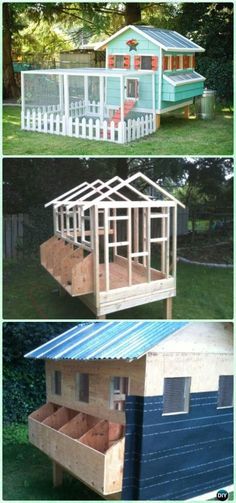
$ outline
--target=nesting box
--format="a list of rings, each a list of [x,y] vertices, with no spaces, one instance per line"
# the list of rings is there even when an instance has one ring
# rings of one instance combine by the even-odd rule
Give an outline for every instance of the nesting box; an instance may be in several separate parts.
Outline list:
[[[46,360],[46,374],[47,402],[29,416],[29,439],[37,447],[48,455],[54,462],[54,484],[62,483],[62,469],[68,471],[107,499],[118,498],[124,500],[186,500],[205,494],[205,499],[213,498],[219,488],[231,486],[233,479],[233,416],[232,411],[233,389],[233,345],[232,326],[222,323],[208,323],[111,321],[81,323],[26,355],[30,358]]]
[[[25,71],[21,73],[22,105],[22,129],[79,137],[103,141],[111,141],[119,143],[126,143],[152,133],[160,126],[160,115],[182,107],[188,107],[193,101],[194,97],[202,95],[205,78],[195,71],[195,54],[205,50],[185,37],[173,31],[160,29],[148,26],[140,26],[129,25],[96,46],[97,50],[106,50],[106,68],[81,68]]]
[[[85,182],[46,204],[53,206],[54,236],[40,246],[41,263],[67,292],[72,296],[80,296],[82,301],[99,317],[112,312],[147,303],[167,299],[167,317],[171,317],[171,298],[176,295],[176,243],[177,205],[185,206],[174,197],[142,173],[137,173],[125,180],[117,176],[106,182],[99,180],[89,183]],[[151,186],[153,195],[149,195],[148,190]]]

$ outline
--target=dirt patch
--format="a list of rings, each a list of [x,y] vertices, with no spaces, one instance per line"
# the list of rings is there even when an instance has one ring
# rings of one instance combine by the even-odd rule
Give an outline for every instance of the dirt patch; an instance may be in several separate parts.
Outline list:
[[[196,244],[178,248],[178,255],[190,260],[202,262],[222,264],[233,264],[233,247],[232,242],[228,243],[224,243],[204,244],[206,245],[200,244]]]

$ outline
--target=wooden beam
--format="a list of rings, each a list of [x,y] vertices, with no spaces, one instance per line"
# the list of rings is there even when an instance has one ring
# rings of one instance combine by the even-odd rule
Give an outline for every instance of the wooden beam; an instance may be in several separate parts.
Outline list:
[[[190,113],[190,106],[188,105],[187,104],[184,108],[184,117],[185,119],[189,119]]]
[[[138,256],[139,255],[133,255],[136,254],[138,254],[139,251],[139,208],[134,208],[133,210],[134,220],[133,237],[134,235],[134,254],[133,253],[132,256],[134,257],[134,261],[137,262],[139,261]]]
[[[172,318],[172,297],[167,298],[164,302],[165,302],[165,316],[167,320],[173,319]]]
[[[61,466],[57,463],[54,461],[52,462],[53,474],[53,485],[54,487],[58,487],[62,485],[63,481],[63,470]]]
[[[160,128],[161,120],[161,114],[156,114],[156,129],[159,129]]]

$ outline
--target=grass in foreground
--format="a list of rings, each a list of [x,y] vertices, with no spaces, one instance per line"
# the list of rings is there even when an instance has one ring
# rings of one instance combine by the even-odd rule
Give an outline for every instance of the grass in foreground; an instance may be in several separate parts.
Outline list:
[[[3,445],[3,500],[49,500],[98,500],[102,499],[97,494],[90,490],[82,483],[68,474],[64,475],[63,485],[57,488],[53,488],[52,475],[52,464],[49,458],[33,446],[29,444],[27,437],[27,425],[8,426],[4,428]]]
[[[4,263],[4,303],[3,310],[5,319],[87,319],[95,317],[88,308],[76,297],[72,298],[68,295],[60,296],[58,284],[36,261],[31,261],[26,261],[16,263],[9,261]],[[233,269],[216,269],[179,263],[177,269],[177,295],[173,303],[173,319],[232,319],[233,313]],[[110,314],[107,318],[126,319],[164,319],[163,302],[154,302],[148,304]]]
[[[130,156],[137,155],[233,155],[233,115],[229,109],[220,110],[213,121],[206,121],[197,119],[192,115],[189,120],[185,120],[180,112],[175,116],[163,115],[161,122],[161,127],[157,132],[138,141],[123,145],[107,142],[85,140],[40,133],[21,131],[20,126],[20,107],[3,106],[3,155],[74,155],[78,156],[85,155],[125,155]]]

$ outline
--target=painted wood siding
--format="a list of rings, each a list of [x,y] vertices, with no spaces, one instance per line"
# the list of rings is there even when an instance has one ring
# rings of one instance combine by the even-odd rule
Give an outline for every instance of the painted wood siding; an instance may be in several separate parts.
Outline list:
[[[181,100],[186,100],[192,98],[196,96],[202,95],[203,90],[204,86],[204,82],[198,82],[185,84],[178,86],[174,86],[170,83],[163,79],[162,92],[162,100],[168,102],[177,102]]]
[[[159,59],[160,52],[159,47],[146,39],[141,35],[130,29],[109,43],[107,50],[107,56],[116,54],[119,55],[125,54],[130,55],[130,70],[134,70],[134,57],[138,55],[144,55],[157,56]],[[142,75],[142,70],[137,70],[137,77],[139,80],[139,93],[140,97],[134,109],[143,108],[152,109],[152,85],[151,76],[147,75]],[[107,86],[107,101],[108,105],[116,106],[120,106],[120,84],[119,79],[115,79],[109,78]],[[129,51],[129,46],[125,43],[132,38],[136,39],[140,43],[137,47],[137,51]],[[157,108],[158,84],[158,72],[156,72],[156,106]]]
[[[126,428],[125,459],[122,500],[183,500],[229,485],[233,483],[233,418],[232,409],[225,409],[217,410],[217,393],[213,392],[191,393],[189,414],[183,414],[167,416],[162,416],[163,406],[163,398],[159,396],[146,398],[130,396],[126,402]]]

